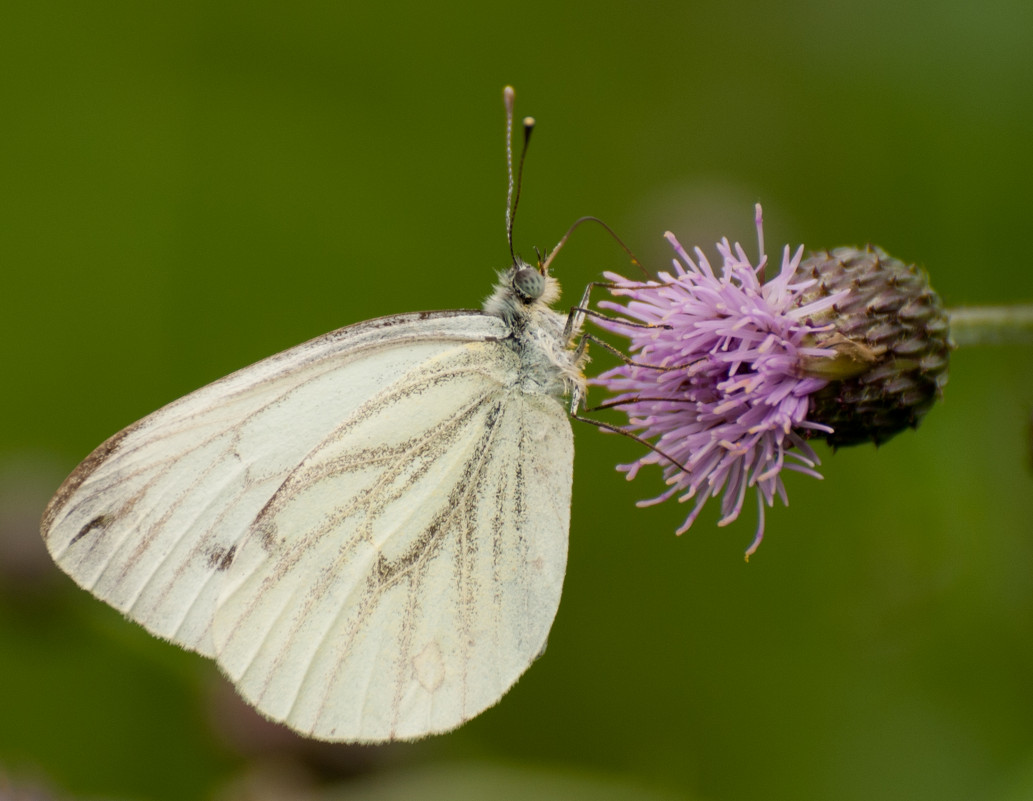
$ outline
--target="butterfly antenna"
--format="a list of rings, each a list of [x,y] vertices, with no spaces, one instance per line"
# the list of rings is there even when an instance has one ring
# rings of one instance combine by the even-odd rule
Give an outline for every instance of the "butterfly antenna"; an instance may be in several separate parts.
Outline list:
[[[517,263],[513,243],[513,227],[521,190],[523,167],[530,139],[535,123],[534,117],[526,117],[523,121],[524,135],[520,158],[515,175],[513,165],[512,136],[515,90],[510,86],[505,86],[504,91],[504,101],[506,113],[506,154],[508,181],[506,216],[507,239],[513,264]]]

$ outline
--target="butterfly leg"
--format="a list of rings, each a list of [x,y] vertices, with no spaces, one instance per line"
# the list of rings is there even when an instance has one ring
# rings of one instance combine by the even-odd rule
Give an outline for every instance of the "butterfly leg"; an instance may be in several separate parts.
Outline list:
[[[665,324],[654,324],[637,322],[618,317],[613,317],[592,309],[588,305],[592,290],[597,287],[602,287],[610,289],[621,288],[619,284],[603,281],[593,281],[586,285],[580,301],[577,305],[570,308],[563,336],[568,340],[579,330],[586,317],[605,320],[623,325],[632,328],[659,328],[668,329],[672,327]]]

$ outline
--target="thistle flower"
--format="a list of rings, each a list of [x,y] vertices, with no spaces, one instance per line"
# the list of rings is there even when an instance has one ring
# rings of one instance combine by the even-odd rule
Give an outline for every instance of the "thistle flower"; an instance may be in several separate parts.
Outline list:
[[[841,344],[839,359],[824,364],[812,363],[807,367],[831,379],[828,385],[812,395],[810,418],[834,429],[824,438],[835,447],[870,441],[879,445],[906,428],[914,428],[941,395],[948,376],[949,351],[955,346],[950,340],[948,315],[923,272],[894,258],[876,246],[862,248],[845,247],[815,253],[800,264],[800,272],[818,282],[801,296],[801,302],[841,289],[848,289],[847,299],[837,304],[833,317],[834,335]],[[843,358],[849,349],[850,359]]]
[[[925,324],[911,326],[898,364],[893,349],[901,330],[900,311],[916,294],[916,287],[897,278],[891,286],[870,277],[880,259],[869,259],[867,271],[846,270],[834,254],[820,254],[801,265],[803,249],[784,248],[778,274],[766,280],[761,211],[758,204],[756,220],[761,256],[754,266],[741,246],[724,239],[716,245],[723,264],[717,273],[699,247],[691,257],[670,232],[665,235],[675,250],[674,271],[640,283],[608,272],[612,295],[629,299],[623,304],[605,301],[599,307],[622,313],[625,319],[599,320],[604,329],[630,338],[631,363],[623,363],[593,380],[615,396],[603,406],[624,409],[629,419],[627,430],[656,447],[633,463],[617,467],[632,480],[645,465],[661,464],[668,489],[642,506],[677,498],[696,503],[677,533],[688,531],[709,498],[721,495],[721,526],[738,518],[748,490],[756,490],[760,521],[746,559],[758,548],[764,534],[764,511],[777,497],[788,503],[781,471],[788,469],[818,478],[818,457],[806,440],[819,435],[838,445],[865,439],[884,440],[894,426],[914,425],[930,404],[946,378],[946,316],[923,278],[919,316],[939,337],[930,356],[924,349]],[[888,388],[896,393],[890,406],[904,398],[908,414],[882,414]],[[863,399],[866,412],[859,421],[851,418],[851,405]],[[888,302],[885,295],[906,283],[905,298]],[[873,325],[879,325],[877,344],[865,336]],[[915,373],[909,380],[900,379],[901,366]],[[872,308],[872,287],[884,308]],[[840,424],[849,432],[840,442],[835,439]],[[867,427],[873,419],[883,426],[874,434]]]

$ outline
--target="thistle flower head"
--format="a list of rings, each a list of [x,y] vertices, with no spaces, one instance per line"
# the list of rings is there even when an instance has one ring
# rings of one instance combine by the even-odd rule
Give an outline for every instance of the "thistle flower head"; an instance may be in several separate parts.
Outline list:
[[[833,428],[824,438],[835,447],[870,441],[880,445],[906,428],[914,428],[941,395],[948,376],[950,341],[948,316],[923,271],[890,256],[876,246],[862,248],[846,247],[814,253],[800,265],[800,272],[817,282],[801,296],[801,302],[846,288],[848,296],[827,314],[834,332],[823,335],[825,344],[832,344],[840,352],[839,364],[810,365],[833,380],[812,395],[810,418]],[[853,364],[844,363],[843,356],[850,351]]]
[[[656,448],[634,462],[619,467],[631,480],[644,465],[661,464],[668,489],[642,506],[673,498],[696,503],[677,533],[687,531],[709,499],[721,495],[721,526],[737,519],[748,491],[756,491],[760,522],[746,558],[756,550],[764,534],[764,506],[772,506],[776,496],[787,502],[781,471],[789,469],[819,478],[817,456],[806,440],[814,436],[832,437],[843,416],[814,416],[814,400],[825,389],[859,377],[877,365],[878,355],[852,328],[846,335],[839,330],[840,308],[851,308],[851,282],[825,282],[811,259],[802,271],[803,246],[793,252],[786,245],[777,273],[767,278],[759,204],[756,219],[761,255],[755,266],[741,246],[724,239],[716,245],[722,264],[716,270],[698,247],[691,256],[669,232],[666,236],[676,252],[672,273],[661,273],[657,279],[638,283],[608,272],[612,295],[626,301],[599,304],[638,324],[635,328],[620,319],[598,321],[604,329],[630,338],[631,362],[618,365],[592,381],[614,394],[605,406],[623,409],[630,419],[626,429]],[[830,406],[849,416],[833,392]]]

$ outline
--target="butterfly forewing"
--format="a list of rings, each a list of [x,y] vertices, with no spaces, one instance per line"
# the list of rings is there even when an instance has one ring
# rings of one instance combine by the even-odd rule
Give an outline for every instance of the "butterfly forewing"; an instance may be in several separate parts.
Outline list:
[[[41,532],[55,561],[82,586],[159,635],[207,655],[215,655],[210,629],[225,578],[247,533],[272,496],[299,464],[363,403],[408,370],[459,344],[504,336],[507,328],[497,319],[473,311],[405,315],[369,321],[328,334],[239,371],[155,412],[104,443],[71,474],[45,511]]]
[[[236,557],[215,620],[216,657],[244,695],[264,713],[320,738],[369,741],[411,737],[451,729],[496,702],[541,651],[558,606],[566,558],[573,442],[567,416],[554,397],[524,393],[518,355],[504,342],[487,341],[458,346],[418,365],[366,401],[299,464],[258,517]]]

